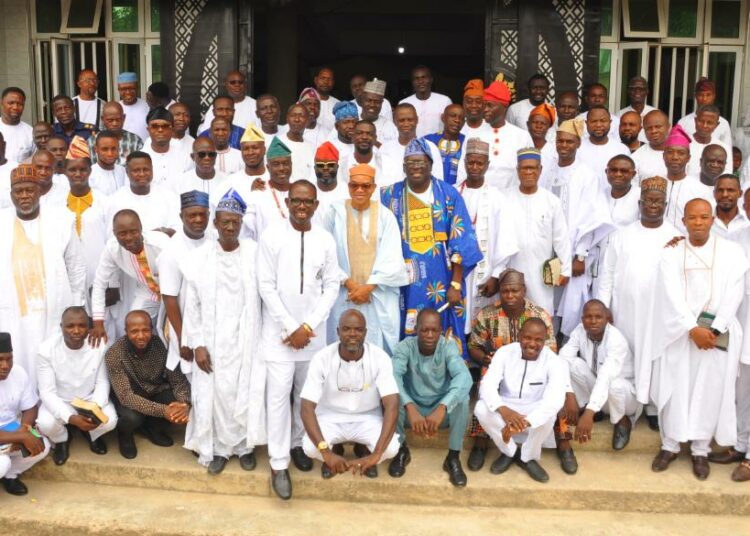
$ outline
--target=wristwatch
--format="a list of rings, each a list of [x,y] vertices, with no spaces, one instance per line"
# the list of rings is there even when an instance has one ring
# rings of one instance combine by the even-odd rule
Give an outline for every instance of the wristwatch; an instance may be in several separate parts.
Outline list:
[[[451,281],[450,286],[454,289],[460,291],[462,287],[460,282],[456,281]]]
[[[586,256],[580,255],[576,255],[574,259],[580,262],[585,262],[586,258]]]
[[[318,443],[317,448],[320,452],[325,451],[323,450],[328,450],[329,447],[327,442],[326,441],[322,441]]]

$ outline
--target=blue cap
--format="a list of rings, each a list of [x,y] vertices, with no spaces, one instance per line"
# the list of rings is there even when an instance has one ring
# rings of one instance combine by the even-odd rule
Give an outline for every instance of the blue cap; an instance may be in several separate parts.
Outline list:
[[[180,196],[181,205],[181,209],[196,206],[208,208],[209,206],[209,196],[207,193],[196,190],[191,191],[182,193]]]
[[[341,101],[336,104],[333,109],[333,113],[335,117],[336,122],[346,119],[352,118],[359,119],[359,116],[357,106],[353,102],[347,101]]]
[[[137,77],[136,73],[132,72],[123,72],[118,75],[117,80],[117,84],[124,83],[128,83],[137,82]]]
[[[241,215],[245,214],[247,206],[241,196],[232,188],[227,191],[217,205],[216,212],[227,212]]]
[[[405,150],[404,155],[405,158],[409,156],[422,155],[426,156],[430,161],[434,161],[429,147],[426,140],[422,138],[415,138],[410,141]]]

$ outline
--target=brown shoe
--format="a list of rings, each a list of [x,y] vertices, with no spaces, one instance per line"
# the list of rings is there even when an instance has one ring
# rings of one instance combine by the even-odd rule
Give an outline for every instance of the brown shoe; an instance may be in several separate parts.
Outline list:
[[[731,476],[731,479],[736,482],[741,482],[750,481],[750,460],[743,460],[734,470]]]
[[[721,464],[732,464],[740,462],[745,459],[745,453],[737,451],[733,448],[720,452],[709,452],[708,457],[709,462]]]
[[[652,463],[652,470],[655,472],[661,472],[666,470],[671,462],[678,458],[678,454],[663,450],[661,450],[654,459]]]
[[[705,480],[709,477],[710,469],[707,456],[692,456],[693,468],[693,472],[697,479],[701,480]]]

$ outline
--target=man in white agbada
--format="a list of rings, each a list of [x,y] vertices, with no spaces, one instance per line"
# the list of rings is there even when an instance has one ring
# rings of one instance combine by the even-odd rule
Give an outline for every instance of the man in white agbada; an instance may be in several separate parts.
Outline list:
[[[505,195],[487,184],[485,177],[489,164],[489,145],[478,138],[466,139],[464,164],[466,171],[466,180],[456,185],[464,201],[472,223],[483,258],[466,279],[467,288],[465,309],[469,319],[474,319],[482,308],[489,304],[499,289],[498,276],[507,268],[510,258],[520,251],[517,242],[515,220],[518,216]],[[471,333],[471,322],[467,322],[465,329],[466,334]]]
[[[323,225],[331,205],[349,199],[346,182],[338,180],[339,162],[340,155],[335,145],[327,141],[318,147],[315,154],[314,169],[314,177],[313,181],[317,189],[317,197],[319,205],[313,218],[313,224]]]
[[[119,140],[115,134],[107,131],[104,131],[97,134],[95,143],[93,148],[96,155],[96,162],[91,165],[91,170],[90,183],[93,188],[108,196],[112,195],[119,189],[127,185],[127,177],[124,166],[118,163],[120,151],[119,148]]]
[[[555,315],[562,318],[560,332],[569,335],[578,323],[584,303],[590,298],[590,287],[592,280],[592,268],[598,264],[596,247],[614,228],[608,208],[608,204],[601,183],[592,171],[577,155],[583,133],[583,125],[577,120],[564,121],[559,127],[556,136],[557,163],[551,163],[542,173],[540,186],[549,190],[560,199],[567,223],[572,254],[571,278],[560,296]]]
[[[312,358],[301,396],[301,414],[306,433],[302,443],[306,454],[323,462],[322,474],[324,479],[348,471],[373,478],[377,477],[377,464],[396,455],[399,449],[399,436],[395,434],[399,408],[399,393],[390,356],[377,346],[366,342],[367,326],[364,316],[358,310],[350,309],[341,314],[337,329],[339,340],[320,350]],[[355,460],[346,460],[340,448],[344,442],[355,442]]]
[[[702,106],[707,105],[715,105],[716,97],[716,84],[712,81],[702,76],[696,83],[694,91],[695,105],[696,110]],[[731,147],[733,145],[731,128],[728,121],[720,115],[718,125],[715,131],[715,135],[718,140],[726,145]],[[693,135],[696,130],[696,124],[695,122],[696,112],[691,112],[680,119],[678,123],[689,135]]]
[[[139,84],[136,72],[122,72],[117,77],[117,88],[120,98],[119,102],[123,109],[125,117],[125,121],[123,125],[123,129],[135,134],[144,140],[148,137],[148,132],[146,128],[146,117],[149,111],[149,107],[145,100],[137,97]]]
[[[517,207],[513,220],[516,238],[519,250],[509,261],[509,267],[524,273],[528,299],[552,314],[554,310],[554,287],[544,284],[542,268],[545,262],[553,258],[559,259],[561,266],[561,276],[556,286],[565,286],[570,278],[572,259],[570,237],[566,220],[560,200],[551,192],[538,186],[539,179],[542,172],[541,153],[535,149],[524,149],[517,154],[517,173],[519,184],[517,188],[507,190],[507,205]],[[500,274],[493,274],[496,278]]]
[[[585,123],[586,132],[582,137],[580,146],[577,152],[576,159],[586,163],[598,179],[602,188],[607,188],[606,166],[612,157],[619,155],[630,155],[630,149],[620,141],[619,137],[609,137],[611,121],[611,115],[605,106],[596,106],[588,111]]]
[[[195,164],[194,168],[183,173],[174,184],[174,193],[178,195],[195,190],[208,194],[210,207],[213,212],[219,201],[230,188],[228,175],[219,169],[216,164],[217,160],[217,152],[213,139],[203,136],[194,140],[191,156]]]
[[[35,149],[34,144],[32,127],[21,119],[25,108],[26,96],[24,91],[17,87],[8,87],[3,90],[0,105],[0,134],[4,138],[6,145],[5,153],[8,159],[17,162],[22,162],[31,156]]]
[[[652,464],[654,472],[664,471],[680,452],[680,443],[691,442],[693,474],[703,481],[709,474],[708,454],[714,439],[718,445],[733,446],[737,437],[737,419],[735,401],[735,386],[742,347],[742,329],[736,314],[745,293],[745,275],[750,266],[741,247],[736,243],[711,235],[713,220],[711,204],[701,199],[693,199],[686,204],[684,222],[688,232],[688,238],[664,250],[659,264],[659,279],[646,340],[648,345],[646,357],[654,361],[651,393],[659,412],[662,447]]]
[[[735,240],[750,224],[745,212],[748,205],[748,194],[750,189],[746,190],[743,197],[739,176],[732,174],[723,174],[715,179],[713,192],[716,203],[715,218],[713,229],[714,234],[729,239]],[[739,198],[743,198],[743,208],[738,207]]]
[[[187,283],[183,271],[183,264],[192,251],[206,243],[206,231],[210,218],[209,195],[195,190],[181,194],[181,205],[180,216],[183,226],[177,230],[157,259],[159,274],[159,285],[166,318],[169,323],[167,327],[168,355],[166,366],[169,370],[173,370],[179,365],[181,370],[188,380],[192,379],[190,374],[192,369],[193,353],[183,342],[183,321],[185,310]]]
[[[239,141],[235,141],[236,131],[239,127],[232,125],[229,118],[223,117],[217,117],[212,120],[207,133],[203,133],[200,137],[208,137],[213,140],[217,154],[216,165],[216,170],[228,175],[230,175],[244,168],[244,164]]]
[[[608,109],[609,103],[608,87],[599,83],[593,83],[587,85],[583,95],[583,98],[586,110],[578,114],[575,118],[586,122],[589,111],[598,106],[603,106]],[[613,139],[622,141],[619,135],[620,131],[620,119],[618,115],[612,114],[608,136]]]
[[[657,176],[666,177],[667,173],[664,157],[665,144],[671,128],[669,118],[662,110],[653,110],[643,117],[643,129],[647,142],[638,149],[631,155],[636,165],[637,178],[639,182],[646,178]]]
[[[186,430],[185,447],[199,454],[199,463],[208,466],[208,474],[217,475],[223,470],[231,456],[238,456],[242,469],[249,471],[257,467],[253,447],[266,443],[265,387],[266,367],[263,354],[257,347],[260,337],[261,315],[256,273],[257,247],[254,241],[239,241],[245,203],[231,189],[218,204],[214,221],[219,239],[209,241],[189,254],[184,265],[188,287],[183,328],[185,343],[195,354],[191,391],[192,409]]]
[[[174,118],[171,112],[161,107],[150,110],[147,119],[147,128],[150,135],[149,141],[145,142],[142,150],[150,156],[152,163],[154,185],[174,190],[174,183],[179,176],[193,167],[193,162],[190,156],[190,151],[182,144],[173,143],[172,138],[174,126]],[[133,152],[127,159],[130,163],[130,156],[137,153]]]
[[[548,330],[543,320],[533,317],[525,320],[519,335],[519,342],[503,346],[496,352],[479,388],[479,398],[473,411],[479,422],[501,452],[499,459],[493,462],[494,474],[500,474],[506,471],[514,461],[536,481],[545,482],[549,480],[549,476],[539,463],[542,447],[553,438],[553,427],[564,401],[568,375],[565,362],[544,345]],[[522,443],[520,450],[517,443]]]
[[[591,439],[595,414],[601,411],[608,415],[614,427],[612,446],[614,450],[622,450],[628,444],[633,423],[637,420],[641,409],[635,395],[633,357],[627,341],[620,331],[608,321],[610,311],[598,300],[590,300],[584,307],[581,322],[571,334],[570,338],[560,351],[558,355],[567,361],[570,379],[569,388],[574,395],[577,409],[583,407],[584,411],[577,421],[574,438],[582,444]]]
[[[305,105],[297,103],[291,105],[287,111],[286,118],[288,129],[286,132],[278,136],[279,140],[285,144],[291,152],[292,164],[292,180],[295,181],[301,179],[310,179],[313,174],[313,167],[314,155],[316,147],[311,143],[304,139],[304,134],[309,117],[309,113]]]
[[[414,94],[401,100],[400,103],[409,103],[415,107],[419,121],[417,128],[417,136],[421,137],[433,133],[442,131],[443,127],[441,117],[446,106],[451,105],[451,99],[445,95],[432,91],[433,77],[430,68],[423,66],[416,66],[411,73],[411,81]]]
[[[375,181],[379,188],[391,184],[393,175],[389,176],[385,175],[386,171],[385,164],[379,149],[376,145],[377,141],[377,133],[375,125],[370,120],[361,120],[356,123],[352,137],[353,139],[353,150],[341,156],[338,169],[339,169],[338,180],[341,184],[345,184],[349,178],[349,172],[352,168],[361,164],[367,164],[376,171]]]
[[[232,124],[244,129],[248,124],[257,120],[256,114],[257,104],[255,99],[247,95],[247,91],[246,76],[240,71],[235,70],[230,72],[226,75],[224,86],[227,95],[232,98],[234,105],[234,114]],[[206,111],[206,115],[196,132],[202,132],[208,129],[215,116],[213,106]]]
[[[249,124],[246,129],[240,141],[240,148],[242,159],[245,167],[229,176],[229,187],[235,190],[246,203],[249,201],[254,181],[259,180],[265,182],[269,180],[269,174],[265,163],[266,153],[265,137],[262,131],[253,124]]]
[[[353,151],[353,143],[352,138],[355,125],[359,118],[359,112],[356,104],[348,101],[342,101],[335,104],[333,108],[333,116],[335,120],[333,129],[330,133],[328,139],[339,151],[341,155],[347,154]]]
[[[330,133],[335,131],[335,122],[334,107],[341,101],[331,95],[333,89],[335,84],[335,78],[333,70],[329,67],[321,67],[313,79],[314,86],[319,96],[320,102],[320,114],[317,121]]]
[[[363,90],[356,100],[359,111],[359,119],[371,121],[376,126],[377,142],[381,145],[391,140],[398,138],[398,133],[394,124],[393,125],[392,113],[386,114],[381,113],[384,109],[386,86],[386,82],[381,80],[374,79],[365,83]]]
[[[510,123],[522,129],[526,129],[530,111],[547,100],[550,87],[549,80],[542,74],[536,73],[530,77],[527,83],[527,91],[529,98],[517,101],[509,106],[507,112],[506,120]]]
[[[37,372],[39,392],[42,403],[36,422],[40,432],[54,443],[53,460],[56,465],[63,465],[69,457],[69,429],[79,429],[88,440],[91,451],[99,455],[107,454],[107,445],[102,436],[115,429],[118,417],[114,406],[109,399],[110,385],[104,358],[104,344],[95,349],[87,342],[89,318],[84,307],[74,306],[64,310],[60,325],[61,331],[46,340],[40,345],[37,363]],[[71,404],[72,399],[79,399],[96,404],[106,417],[106,422],[95,421],[89,416],[79,414]]]
[[[660,176],[641,180],[639,207],[639,220],[613,233],[603,260],[600,264],[598,283],[595,296],[609,308],[613,316],[613,322],[625,337],[634,356],[634,373],[637,399],[642,404],[648,404],[645,409],[650,429],[659,430],[655,407],[650,402],[649,394],[652,364],[645,356],[644,340],[652,305],[651,299],[658,283],[658,263],[662,252],[667,243],[681,233],[665,219],[666,205],[667,180]]]
[[[0,330],[10,332],[16,344],[15,359],[25,369],[34,388],[36,384],[36,361],[38,345],[58,328],[60,316],[67,306],[84,304],[86,289],[86,262],[74,228],[73,215],[62,209],[47,207],[41,211],[39,206],[40,190],[36,169],[30,164],[21,164],[11,172],[11,200],[14,207],[0,211],[0,313]]]
[[[327,140],[330,133],[331,128],[324,125],[320,118],[322,112],[320,96],[315,88],[309,87],[302,90],[299,97],[298,102],[306,107],[308,111],[308,121],[305,128],[303,136],[304,140],[309,143],[314,147],[317,147]]]
[[[399,305],[400,287],[409,283],[406,267],[402,252],[399,228],[393,213],[371,196],[376,189],[375,180],[375,170],[365,163],[351,169],[348,187],[350,199],[332,204],[323,219],[323,225],[333,236],[336,242],[338,262],[341,270],[340,288],[327,325],[327,341],[332,344],[337,340],[339,319],[346,310],[355,309],[363,315],[367,324],[367,342],[379,347],[390,355],[398,340],[400,316]]]
[[[719,145],[725,150],[726,154],[731,156],[732,152],[732,146],[721,141],[716,134],[716,130],[719,123],[720,116],[720,112],[718,107],[714,105],[705,105],[698,108],[695,118],[695,130],[692,135],[690,146],[691,159],[688,165],[688,174],[693,175],[698,175],[701,170],[701,159],[705,148],[710,145]],[[732,173],[733,170],[731,158],[727,158],[725,162],[724,173]]]
[[[325,346],[325,322],[338,295],[340,280],[335,241],[328,232],[310,224],[317,205],[315,185],[304,179],[292,184],[286,204],[290,219],[269,227],[260,238],[258,258],[258,284],[263,303],[263,329],[260,346],[267,365],[267,414],[273,417],[268,419],[268,449],[272,471],[272,486],[276,494],[283,499],[291,498],[291,483],[288,467],[291,458],[299,470],[310,471],[313,463],[302,451],[303,430],[299,412],[299,398],[311,357]],[[289,400],[292,394],[294,403]]]

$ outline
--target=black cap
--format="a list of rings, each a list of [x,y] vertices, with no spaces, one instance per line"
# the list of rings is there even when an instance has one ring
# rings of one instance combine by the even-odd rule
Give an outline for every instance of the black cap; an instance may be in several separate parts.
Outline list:
[[[11,336],[10,333],[4,332],[0,332],[0,353],[4,354],[8,353],[12,353],[13,349],[12,348]]]

